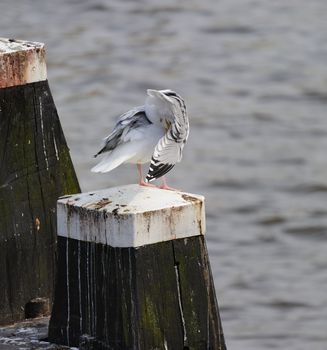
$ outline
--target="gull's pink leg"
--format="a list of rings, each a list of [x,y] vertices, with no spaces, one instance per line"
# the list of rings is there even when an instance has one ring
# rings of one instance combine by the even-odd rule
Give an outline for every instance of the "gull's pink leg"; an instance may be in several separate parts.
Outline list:
[[[159,188],[161,189],[175,191],[181,191],[179,190],[168,186],[166,180],[165,176],[163,176],[162,179],[163,180],[162,184]]]
[[[139,163],[137,163],[137,166],[139,178],[139,184],[140,186],[151,187],[156,187],[156,186],[149,183],[147,183],[143,180],[142,169],[142,165]]]

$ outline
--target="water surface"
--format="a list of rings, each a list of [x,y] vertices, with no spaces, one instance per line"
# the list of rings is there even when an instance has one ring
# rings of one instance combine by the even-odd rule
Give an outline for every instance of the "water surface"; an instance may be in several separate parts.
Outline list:
[[[327,4],[325,0],[258,1],[254,0],[210,1],[80,1],[2,0],[0,4],[0,31],[2,36],[41,41],[47,44],[49,81],[83,191],[136,182],[136,171],[133,166],[124,166],[106,175],[91,174],[88,170],[96,163],[92,157],[113,125],[117,116],[133,106],[143,104],[146,88],[170,88],[179,92],[186,100],[191,122],[191,133],[182,161],[168,176],[172,186],[206,196],[207,218],[207,241],[228,349],[236,350],[259,349],[327,349],[327,307],[327,206],[327,123],[326,119],[327,97]]]

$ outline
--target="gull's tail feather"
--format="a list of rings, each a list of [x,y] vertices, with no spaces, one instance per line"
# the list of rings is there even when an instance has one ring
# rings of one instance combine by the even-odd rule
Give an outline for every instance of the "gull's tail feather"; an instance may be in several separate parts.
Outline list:
[[[131,147],[127,147],[127,145],[123,145],[118,147],[113,151],[105,156],[105,158],[91,169],[92,172],[103,173],[108,172],[114,169],[123,163],[132,158],[136,155],[136,152],[131,151]]]

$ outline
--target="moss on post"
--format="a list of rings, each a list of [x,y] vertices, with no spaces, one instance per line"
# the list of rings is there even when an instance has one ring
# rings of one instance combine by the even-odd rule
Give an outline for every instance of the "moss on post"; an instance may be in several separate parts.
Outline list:
[[[10,323],[24,318],[24,306],[35,298],[52,298],[54,284],[56,235],[56,202],[58,197],[68,193],[78,193],[80,189],[70,157],[69,152],[45,74],[44,45],[38,44],[0,40],[0,64],[2,76],[0,83],[0,324]]]
[[[88,193],[84,193],[63,198],[58,201],[58,270],[54,303],[49,328],[49,341],[56,343],[92,349],[180,349],[189,350],[226,349],[204,237],[204,198],[200,196],[131,185]]]

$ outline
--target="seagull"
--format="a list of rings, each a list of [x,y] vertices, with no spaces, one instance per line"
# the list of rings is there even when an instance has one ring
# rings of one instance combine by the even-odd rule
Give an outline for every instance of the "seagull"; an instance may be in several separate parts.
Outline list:
[[[104,159],[90,170],[93,172],[102,173],[109,172],[124,163],[133,163],[137,165],[139,180],[139,185],[145,186],[156,187],[149,183],[163,176],[163,182],[160,188],[168,190],[175,190],[167,185],[164,175],[172,169],[176,163],[181,161],[183,148],[188,138],[189,132],[189,123],[185,103],[182,97],[170,89],[162,90],[147,89],[147,97],[143,106],[135,107],[120,116],[113,130],[104,140],[104,145],[94,157],[105,153]],[[149,170],[144,181],[143,179],[142,168],[142,164],[150,162]]]

